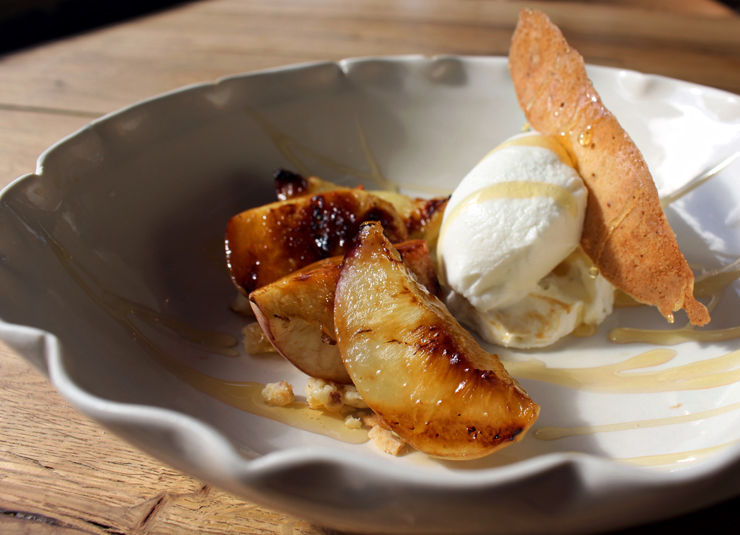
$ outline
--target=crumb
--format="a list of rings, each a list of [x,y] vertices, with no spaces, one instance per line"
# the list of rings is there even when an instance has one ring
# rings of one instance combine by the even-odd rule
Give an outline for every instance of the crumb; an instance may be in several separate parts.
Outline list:
[[[391,431],[380,426],[375,426],[370,429],[368,435],[378,448],[392,455],[396,456],[400,454],[403,449],[405,444],[394,435]]]
[[[349,428],[350,429],[359,429],[362,427],[362,423],[361,419],[350,415],[345,418],[345,426]]]
[[[370,428],[368,435],[374,442],[377,447],[385,452],[395,456],[399,455],[404,448],[405,444],[398,436],[393,433],[387,423],[377,414],[373,413],[361,415],[362,424]]]
[[[275,406],[282,407],[290,404],[295,401],[295,396],[293,390],[293,386],[285,381],[281,381],[278,383],[268,383],[262,391],[262,397],[265,403],[270,406]]]
[[[318,410],[323,409],[332,412],[339,412],[346,406],[357,408],[368,408],[367,404],[362,400],[356,388],[352,385],[343,385],[317,378],[310,377],[307,382],[305,391],[308,405],[312,409]]]
[[[272,353],[277,352],[264,333],[259,323],[255,322],[244,327],[241,331],[244,339],[244,347],[247,353],[254,355],[257,354]]]
[[[238,293],[235,299],[230,305],[231,310],[245,317],[254,319],[254,314],[251,307],[250,303],[247,297],[240,293]]]
[[[362,417],[362,421],[364,425],[371,428],[378,427],[385,429],[390,431],[390,427],[375,413],[363,415]]]
[[[342,390],[344,404],[352,407],[361,409],[368,408],[368,406],[362,398],[354,385],[343,385],[343,392]]]
[[[332,382],[321,379],[310,377],[307,382],[305,391],[308,405],[312,409],[318,410],[322,408],[332,412],[339,412],[342,407],[341,395],[337,384]]]

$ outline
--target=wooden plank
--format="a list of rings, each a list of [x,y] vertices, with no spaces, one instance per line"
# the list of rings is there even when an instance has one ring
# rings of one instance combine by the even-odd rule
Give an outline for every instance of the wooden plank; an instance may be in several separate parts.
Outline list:
[[[0,342],[0,495],[0,533],[52,533],[56,535],[133,533],[140,534],[197,534],[290,533],[312,535],[325,533],[322,529],[290,516],[264,509],[201,483],[170,468],[131,447],[73,409],[54,390],[47,380]]]
[[[24,174],[35,172],[37,158],[49,146],[88,123],[94,115],[90,114],[83,114],[71,115],[39,110],[27,111],[15,109],[3,109],[0,105],[0,165],[0,189],[16,178]]]
[[[224,0],[186,4],[178,9],[8,56],[0,60],[0,103],[61,108],[104,113],[136,101],[190,83],[213,80],[225,75],[304,61],[360,56],[418,53],[431,55],[439,53],[505,55],[518,11],[525,4],[544,8],[563,28],[567,36],[590,62],[636,69],[690,80],[740,93],[740,16],[707,17],[662,11],[646,11],[630,6],[609,7],[603,4],[579,4],[572,2],[504,2],[485,0],[470,2],[439,0],[432,2],[393,2],[389,0],[371,0],[349,3],[339,0],[314,0],[309,11],[297,0]]]

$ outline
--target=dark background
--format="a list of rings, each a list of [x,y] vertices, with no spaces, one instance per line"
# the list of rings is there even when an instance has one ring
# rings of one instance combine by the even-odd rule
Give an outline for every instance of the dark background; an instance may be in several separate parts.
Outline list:
[[[166,9],[186,2],[182,0],[0,0],[0,55],[38,44],[83,32]]]

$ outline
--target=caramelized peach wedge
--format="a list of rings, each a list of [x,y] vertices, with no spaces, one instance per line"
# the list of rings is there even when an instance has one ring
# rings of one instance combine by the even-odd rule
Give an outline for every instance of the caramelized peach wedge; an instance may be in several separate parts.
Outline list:
[[[226,234],[228,266],[236,286],[246,296],[265,337],[280,354],[315,381],[328,381],[326,388],[353,388],[375,413],[372,428],[399,447],[390,448],[396,453],[405,442],[430,455],[454,459],[471,459],[484,456],[522,438],[540,411],[514,379],[510,377],[495,355],[486,353],[452,317],[440,300],[442,293],[427,243],[435,245],[448,198],[416,199],[401,194],[346,188],[318,179],[280,170],[276,175],[277,202],[243,212],[230,220]]]
[[[346,371],[337,347],[334,323],[334,293],[339,276],[343,257],[338,256],[315,263],[250,293],[249,298],[254,313],[265,335],[277,351],[300,370],[310,376],[342,384],[350,384],[351,380]],[[398,244],[397,248],[403,260],[418,281],[429,291],[440,298],[441,290],[424,240],[413,240]]]
[[[404,222],[408,233],[408,239],[424,239],[433,254],[437,242],[445,209],[449,200],[449,196],[428,199],[411,197],[400,193],[380,190],[372,190],[367,192],[391,204]],[[284,170],[279,170],[275,177],[277,198],[281,200],[313,195],[329,191],[349,189],[313,176],[306,177]]]
[[[343,254],[362,222],[372,220],[381,221],[390,239],[394,242],[407,240],[408,233],[404,222],[391,204],[360,189],[339,189],[275,202],[242,212],[229,220],[226,231],[226,251],[227,263],[233,282],[245,295],[254,290],[319,260]]]
[[[417,282],[391,243],[384,235],[381,224],[370,222],[363,225],[352,247],[347,251],[335,292],[334,320],[338,347],[347,371],[363,400],[402,440],[428,455],[452,459],[473,459],[487,455],[513,442],[520,440],[538,417],[539,407],[507,372],[496,355],[485,352],[467,331],[455,320],[441,301]]]
[[[243,295],[318,261],[343,254],[362,222],[380,220],[390,241],[397,243],[410,239],[424,239],[431,250],[435,247],[447,198],[419,199],[396,193],[377,191],[373,192],[365,191],[363,187],[348,188],[314,177],[305,178],[298,174],[279,169],[275,175],[276,190],[278,201],[245,211],[231,218],[227,225],[225,241],[227,264],[232,280]]]

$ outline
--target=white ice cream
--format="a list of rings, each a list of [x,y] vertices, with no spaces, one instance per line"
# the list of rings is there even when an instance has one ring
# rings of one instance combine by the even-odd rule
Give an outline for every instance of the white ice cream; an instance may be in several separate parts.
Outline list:
[[[462,181],[453,194],[446,209],[437,249],[443,282],[451,291],[448,297],[448,308],[489,342],[512,347],[540,347],[551,344],[583,324],[598,325],[612,310],[613,288],[602,276],[594,274],[590,261],[579,247],[588,193],[568,154],[555,139],[534,133],[527,133],[508,140],[484,158]]]

